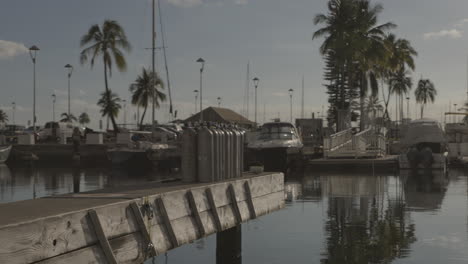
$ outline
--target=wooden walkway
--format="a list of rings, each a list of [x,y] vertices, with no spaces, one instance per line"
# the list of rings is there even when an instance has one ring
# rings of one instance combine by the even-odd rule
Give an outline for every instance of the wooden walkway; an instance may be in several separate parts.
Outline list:
[[[241,223],[284,207],[284,176],[280,173],[264,173],[259,175],[245,174],[242,178],[207,184],[192,184],[188,185],[176,184],[160,186],[129,187],[84,193],[63,195],[4,204],[0,204],[0,263],[120,263],[140,263],[149,258],[208,235],[228,229]]]

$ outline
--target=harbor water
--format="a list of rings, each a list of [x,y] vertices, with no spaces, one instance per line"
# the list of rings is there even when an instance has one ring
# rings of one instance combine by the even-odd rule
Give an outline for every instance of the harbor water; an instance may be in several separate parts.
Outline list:
[[[284,209],[243,224],[241,228],[242,245],[239,249],[241,256],[236,262],[226,260],[221,263],[252,263],[468,263],[468,171],[451,170],[448,175],[435,173],[431,175],[400,173],[399,175],[367,172],[328,172],[306,171],[301,175],[288,178],[286,185],[286,205]],[[4,203],[64,193],[79,192],[152,181],[171,180],[171,174],[149,171],[137,172],[106,168],[10,168],[0,164],[0,202]],[[216,234],[160,255],[146,263],[216,263]],[[219,263],[223,256],[218,256]]]

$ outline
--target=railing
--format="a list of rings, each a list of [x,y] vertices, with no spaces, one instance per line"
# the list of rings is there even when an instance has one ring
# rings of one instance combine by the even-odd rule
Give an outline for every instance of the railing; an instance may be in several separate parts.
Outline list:
[[[354,157],[381,156],[386,153],[386,146],[385,137],[374,130],[375,129],[370,128],[354,135],[353,136],[350,130],[346,130],[330,136],[329,138],[324,139],[324,158],[335,157]]]

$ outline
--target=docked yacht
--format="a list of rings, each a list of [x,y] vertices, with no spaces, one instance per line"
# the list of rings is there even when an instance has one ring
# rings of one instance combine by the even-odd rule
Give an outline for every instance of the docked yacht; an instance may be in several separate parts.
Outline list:
[[[281,171],[285,172],[289,169],[298,164],[301,159],[303,144],[294,125],[288,122],[272,122],[270,123],[266,123],[256,132],[254,138],[248,142],[246,156],[248,165],[254,164],[259,165],[259,164],[263,165],[265,171]]]
[[[400,169],[426,169],[430,170],[433,169],[446,171],[447,169],[448,157],[446,136],[441,126],[437,121],[430,119],[420,119],[411,122],[408,126],[408,130],[402,141],[402,146],[405,151],[399,155],[399,165]]]
[[[0,164],[6,162],[6,161],[8,158],[10,154],[12,146],[10,145],[6,146],[0,146]]]

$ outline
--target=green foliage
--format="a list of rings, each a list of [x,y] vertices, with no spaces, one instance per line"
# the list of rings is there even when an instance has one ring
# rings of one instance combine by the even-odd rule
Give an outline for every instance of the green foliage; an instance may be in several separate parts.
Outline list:
[[[100,113],[101,113],[103,117],[107,116],[111,118],[115,118],[117,117],[120,110],[122,108],[120,104],[121,100],[118,96],[118,95],[109,90],[101,93],[101,97],[98,102],[97,105],[101,107]]]
[[[0,109],[0,122],[1,122],[5,123],[9,121],[8,118],[8,116],[4,110]]]
[[[390,22],[379,24],[377,19],[384,8],[379,4],[371,4],[369,0],[329,0],[328,5],[328,13],[316,15],[314,21],[315,25],[323,25],[313,35],[313,39],[324,38],[320,51],[325,61],[325,69],[324,78],[326,82],[325,86],[329,97],[330,107],[328,113],[329,122],[337,124],[336,116],[337,110],[348,110],[352,112],[351,107],[355,101],[359,102],[359,114],[365,114],[365,99],[368,93],[376,97],[379,92],[379,80],[385,79],[391,74],[406,66],[414,70],[414,63],[413,56],[418,55],[407,40],[398,39],[392,34],[387,33],[397,26]],[[385,106],[388,106],[388,97],[385,101]],[[364,125],[361,117],[361,130]],[[356,115],[355,111],[352,115]]]
[[[81,125],[85,125],[90,123],[90,119],[89,115],[85,112],[83,112],[78,118],[78,120]]]
[[[153,102],[153,97],[155,100],[155,107],[158,108],[160,107],[160,102],[165,101],[167,96],[159,89],[164,89],[164,84],[162,80],[157,73],[154,74],[150,71],[143,68],[141,75],[138,76],[134,83],[130,84],[129,89],[132,95],[131,101],[133,105],[144,108],[143,114],[142,114],[140,122],[140,127],[142,126],[143,122],[148,106]]]
[[[70,122],[77,121],[77,119],[74,115],[70,113],[70,115],[67,113],[62,113],[61,116],[62,120],[61,118],[60,122]]]
[[[424,110],[425,105],[428,103],[434,103],[435,99],[436,94],[437,96],[437,91],[433,83],[428,79],[420,79],[418,83],[418,85],[415,91],[416,102],[420,104],[421,104],[421,118],[423,118]]]

